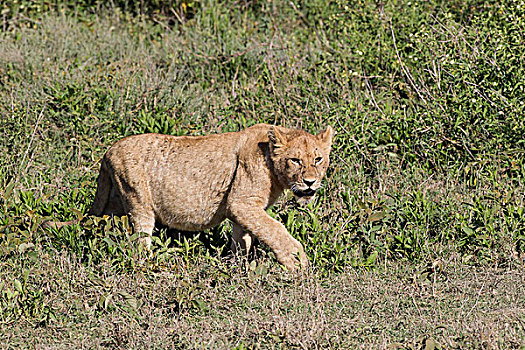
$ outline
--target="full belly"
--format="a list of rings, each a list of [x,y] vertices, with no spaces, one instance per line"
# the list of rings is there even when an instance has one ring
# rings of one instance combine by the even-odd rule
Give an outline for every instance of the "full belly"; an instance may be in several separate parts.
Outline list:
[[[224,134],[225,137],[205,138],[197,140],[177,139],[172,139],[173,145],[162,153],[156,155],[150,165],[152,172],[150,176],[149,186],[152,196],[156,220],[167,226],[181,230],[198,231],[207,229],[219,224],[226,216],[226,200],[237,169],[237,157],[232,146],[236,146],[231,140],[225,143],[220,141],[233,135]]]
[[[216,226],[222,222],[226,217],[224,205],[219,204],[217,205],[202,205],[198,200],[190,201],[182,200],[177,203],[171,203],[167,205],[166,204],[155,210],[156,220],[166,226],[180,230],[187,231],[202,231]]]
[[[217,225],[223,221],[226,217],[226,201],[229,187],[223,185],[224,182],[212,177],[205,181],[197,181],[199,180],[188,181],[184,179],[172,179],[168,181],[162,186],[158,186],[153,196],[156,200],[154,200],[154,209],[157,221],[171,228],[188,231],[200,231],[208,229]]]

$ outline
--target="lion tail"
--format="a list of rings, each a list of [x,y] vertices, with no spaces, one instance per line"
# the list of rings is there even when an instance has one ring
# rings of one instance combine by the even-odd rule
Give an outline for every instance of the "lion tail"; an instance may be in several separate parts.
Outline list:
[[[97,181],[97,188],[93,204],[88,212],[88,215],[101,216],[104,212],[109,200],[110,195],[112,188],[112,183],[108,169],[108,166],[105,158],[102,159],[99,175]]]
[[[79,218],[74,220],[61,222],[57,221],[46,221],[41,224],[41,228],[49,228],[57,230],[65,226],[69,226],[77,223],[81,221],[81,218]]]
[[[87,214],[88,215],[100,216],[103,212],[108,202],[111,190],[112,184],[111,178],[110,178],[105,159],[103,159],[101,163],[101,167],[97,182],[97,187],[94,202]],[[49,228],[57,230],[65,226],[69,226],[80,222],[84,217],[81,212],[73,209],[79,218],[68,221],[50,221],[52,220],[45,221],[40,224],[40,228]]]

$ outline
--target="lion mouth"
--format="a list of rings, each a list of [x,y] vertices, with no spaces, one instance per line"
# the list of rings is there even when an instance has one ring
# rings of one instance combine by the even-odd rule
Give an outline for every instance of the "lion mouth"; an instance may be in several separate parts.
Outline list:
[[[305,190],[301,190],[297,189],[293,190],[294,195],[295,195],[300,198],[305,197],[311,197],[315,195],[316,191],[316,190],[309,188]]]

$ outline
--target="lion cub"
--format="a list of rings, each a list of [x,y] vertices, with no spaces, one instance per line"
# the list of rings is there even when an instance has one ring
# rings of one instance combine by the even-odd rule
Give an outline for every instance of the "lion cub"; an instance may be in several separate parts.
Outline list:
[[[333,134],[333,130],[330,126],[316,137],[304,131],[262,124],[258,124],[242,131],[197,137],[187,136],[180,137],[156,134],[144,134],[127,137],[114,144],[103,157],[97,183],[97,189],[94,202],[88,214],[93,215],[129,215],[135,231],[149,234],[144,243],[149,247],[154,226],[156,222],[177,230],[199,231],[214,227],[226,219],[233,221],[233,250],[249,251],[253,236],[265,243],[274,251],[279,262],[291,270],[308,264],[302,245],[288,233],[283,225],[269,216],[265,210],[271,206],[285,189],[291,189],[300,204],[308,203],[317,191],[328,166]]]

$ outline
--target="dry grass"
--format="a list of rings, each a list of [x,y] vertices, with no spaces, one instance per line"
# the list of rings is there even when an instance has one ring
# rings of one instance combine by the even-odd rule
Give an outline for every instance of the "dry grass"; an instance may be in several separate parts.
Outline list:
[[[338,348],[421,348],[425,342],[434,342],[442,348],[475,348],[498,349],[524,347],[525,275],[522,269],[471,268],[455,261],[443,261],[430,268],[389,264],[375,271],[349,268],[343,273],[324,276],[314,270],[297,278],[271,266],[271,262],[263,259],[258,263],[271,268],[267,273],[257,274],[251,270],[245,271],[231,261],[226,262],[223,270],[205,261],[195,263],[194,270],[154,272],[148,270],[119,275],[110,269],[93,271],[68,253],[54,254],[39,253],[36,260],[25,264],[24,269],[30,272],[25,290],[39,290],[42,294],[40,303],[52,309],[54,317],[39,324],[28,323],[30,319],[22,317],[3,327],[1,346],[8,348],[196,348],[290,348],[313,349]],[[22,275],[22,271],[12,271],[9,261],[1,264],[0,281],[13,286],[15,276]],[[104,304],[108,294],[112,297]]]

